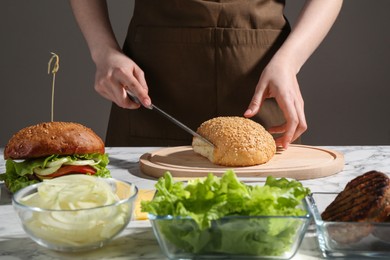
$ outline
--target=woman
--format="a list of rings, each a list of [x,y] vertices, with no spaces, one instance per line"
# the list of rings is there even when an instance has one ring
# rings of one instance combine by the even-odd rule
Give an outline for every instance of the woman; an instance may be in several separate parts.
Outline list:
[[[110,25],[106,2],[102,0],[70,0],[75,17],[85,37],[97,69],[94,89],[104,97],[113,102],[106,139],[106,146],[160,146],[189,144],[192,139],[189,135],[153,111],[144,108],[128,99],[127,91],[134,93],[145,107],[149,107],[151,102],[174,116],[194,130],[203,122],[217,116],[243,115],[261,123],[273,134],[279,134],[275,140],[278,146],[286,148],[307,129],[303,101],[296,75],[305,62],[322,41],[333,24],[342,6],[342,0],[307,0],[292,31],[283,14],[285,0],[135,0],[134,14],[129,28],[127,37],[122,50],[116,40]]]

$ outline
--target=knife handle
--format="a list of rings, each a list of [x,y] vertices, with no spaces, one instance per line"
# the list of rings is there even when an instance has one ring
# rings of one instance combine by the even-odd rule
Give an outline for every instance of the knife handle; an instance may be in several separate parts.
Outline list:
[[[139,97],[137,97],[128,90],[126,90],[127,93],[130,100],[140,105],[142,105],[142,104],[138,98]],[[148,107],[145,107],[148,109],[152,109],[152,105]]]

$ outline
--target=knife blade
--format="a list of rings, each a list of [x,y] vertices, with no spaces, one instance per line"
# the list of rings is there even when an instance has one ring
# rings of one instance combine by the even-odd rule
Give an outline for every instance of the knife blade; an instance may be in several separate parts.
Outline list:
[[[193,130],[178,120],[155,105],[153,104],[151,104],[151,106],[145,108],[152,110],[154,109],[156,111],[175,124],[184,130],[192,135],[192,136],[197,137],[206,143],[214,147],[214,144],[210,142],[210,141]],[[142,105],[142,104],[136,96],[130,92],[131,91],[126,90],[129,97],[132,101],[138,104]]]

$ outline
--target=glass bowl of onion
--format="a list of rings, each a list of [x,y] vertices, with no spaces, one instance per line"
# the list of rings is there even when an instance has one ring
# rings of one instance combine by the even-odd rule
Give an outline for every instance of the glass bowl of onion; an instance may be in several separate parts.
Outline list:
[[[74,174],[43,181],[43,182],[25,187],[14,194],[12,204],[18,215],[25,231],[36,243],[47,248],[58,251],[82,251],[102,247],[125,229],[131,220],[138,191],[136,186],[128,182],[110,178],[101,178],[88,175]]]

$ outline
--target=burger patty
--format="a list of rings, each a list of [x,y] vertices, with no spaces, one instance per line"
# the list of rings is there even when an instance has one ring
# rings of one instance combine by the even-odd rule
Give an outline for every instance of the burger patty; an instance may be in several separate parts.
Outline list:
[[[387,175],[377,171],[370,171],[354,179],[347,184],[345,188],[325,210],[321,215],[323,220],[331,221],[358,222],[384,222],[390,220],[390,180]]]

